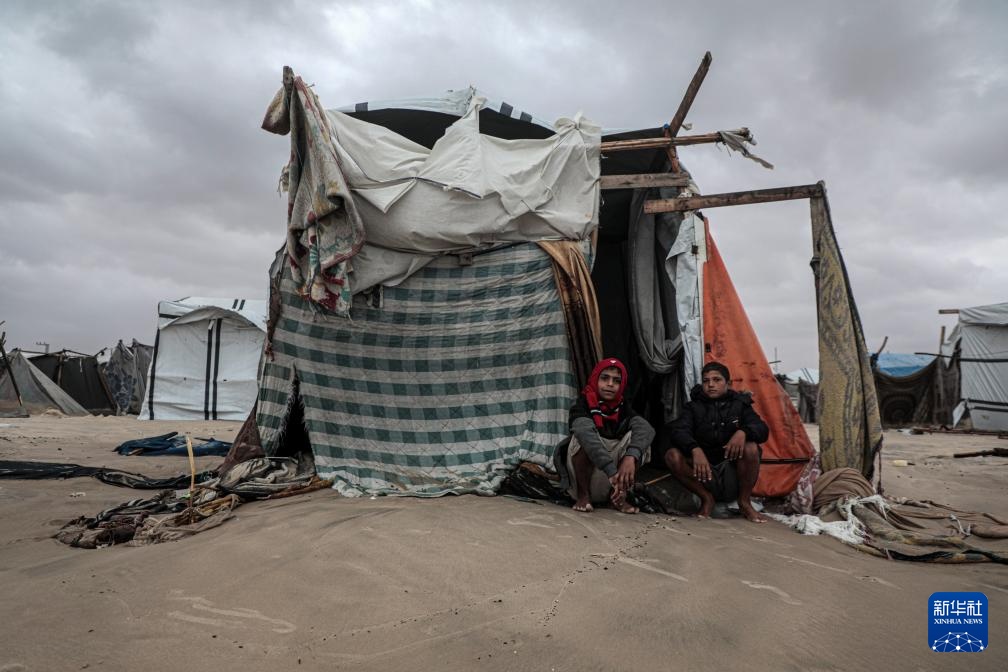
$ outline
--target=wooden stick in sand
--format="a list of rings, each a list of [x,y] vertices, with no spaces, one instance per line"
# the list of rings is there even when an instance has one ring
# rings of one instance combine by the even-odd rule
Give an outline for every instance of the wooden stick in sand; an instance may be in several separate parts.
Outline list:
[[[191,477],[189,491],[189,499],[190,521],[191,523],[193,518],[194,500],[195,478],[196,473],[195,464],[191,434],[186,433],[186,442],[187,450],[191,472]]]

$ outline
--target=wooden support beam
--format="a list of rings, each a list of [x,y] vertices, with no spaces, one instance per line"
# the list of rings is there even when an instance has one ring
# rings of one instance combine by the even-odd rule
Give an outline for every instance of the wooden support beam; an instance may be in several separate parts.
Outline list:
[[[672,138],[677,136],[679,131],[703,81],[709,69],[711,62],[711,53],[707,51],[694,75],[674,116],[665,130],[665,137]],[[680,173],[680,164],[675,146],[670,146],[665,149],[671,165],[671,172]]]
[[[671,187],[682,187],[688,185],[689,177],[683,173],[659,173],[655,174],[637,174],[601,176],[600,185],[602,190]]]
[[[809,198],[823,195],[823,187],[819,184],[806,185],[728,193],[672,199],[658,199],[645,201],[644,212],[650,214],[665,212],[686,211],[717,207],[762,203]]]
[[[601,149],[603,153],[619,151],[627,151],[647,149],[663,149],[672,146],[678,146],[702,144],[709,144],[721,142],[720,134],[716,132],[704,134],[679,137],[666,137],[611,141],[601,143]],[[751,133],[748,128],[743,127],[728,132],[741,136],[745,139],[751,140]]]
[[[957,309],[939,309],[938,313],[941,314],[959,314],[961,310]]]
[[[707,51],[704,56],[688,87],[686,92],[678,108],[669,125],[669,132],[672,137],[676,137],[692,105],[700,87],[708,71],[712,61],[711,53]]]
[[[5,350],[5,338],[6,334],[4,331],[0,336],[0,358],[7,372],[14,391],[18,401],[19,407],[24,411],[24,406],[21,394],[15,378],[12,366],[11,366]]]

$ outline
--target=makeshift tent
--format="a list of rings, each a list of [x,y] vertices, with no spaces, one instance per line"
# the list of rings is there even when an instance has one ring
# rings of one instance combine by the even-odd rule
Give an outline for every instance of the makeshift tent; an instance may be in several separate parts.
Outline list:
[[[47,353],[30,357],[32,363],[89,412],[98,415],[106,415],[115,414],[114,402],[102,376],[96,356],[64,350],[53,353]]]
[[[873,370],[882,424],[888,426],[903,426],[935,421],[937,375],[938,363],[934,355],[883,353],[872,355]]]
[[[957,395],[958,359],[954,363],[954,369],[944,366],[934,355],[920,355],[883,353],[872,357],[874,378],[881,422],[885,426],[897,427],[918,424],[951,424],[951,406],[941,400]],[[817,422],[815,410],[818,393],[818,372],[813,369],[799,369],[784,376],[782,382],[804,422]],[[943,394],[942,386],[950,389]]]
[[[812,448],[795,413],[775,380],[750,328],[718,333],[716,317],[705,322],[705,313],[745,315],[696,206],[685,212],[652,209],[657,195],[687,206],[697,189],[658,128],[605,136],[585,118],[561,119],[550,129],[504,102],[493,107],[473,89],[421,101],[361,104],[325,113],[313,90],[286,68],[283,87],[268,108],[264,129],[291,136],[291,160],[281,180],[289,193],[287,240],[271,269],[271,307],[256,421],[265,454],[283,453],[287,436],[304,436],[314,452],[317,470],[347,496],[374,493],[427,495],[492,491],[520,460],[547,465],[554,448],[567,434],[567,411],[593,362],[603,354],[624,359],[630,370],[632,404],[658,427],[675,415],[704,362],[717,354],[735,365],[741,386],[751,389],[776,441],[759,493],[786,496],[812,467]],[[855,406],[826,427],[832,455],[869,474],[878,443],[861,374],[840,364],[868,359],[844,272],[824,203],[813,214],[817,279],[844,302],[821,299],[829,314],[827,359],[842,401]],[[810,185],[787,195],[826,200],[822,185]],[[723,131],[701,140],[732,145]],[[861,432],[843,429],[843,422],[857,422]],[[710,272],[712,254],[720,269]]]
[[[816,407],[818,392],[818,383],[819,375],[817,369],[809,368],[801,368],[786,374],[776,375],[777,380],[786,392],[803,423],[817,423]]]
[[[134,339],[131,346],[127,347],[120,340],[110,354],[109,359],[102,370],[106,383],[116,407],[116,412],[120,415],[129,414],[136,415],[140,413],[145,397],[146,379],[153,353],[153,347],[139,343]]]
[[[958,362],[960,392],[958,404],[953,414],[956,423],[967,411],[974,429],[986,431],[1008,431],[1008,302],[962,309],[958,310],[958,321],[942,348],[942,359],[953,364]]]
[[[65,415],[78,416],[88,415],[88,410],[83,407],[24,356],[19,349],[7,354],[9,369],[0,360],[0,417],[16,417],[39,414],[48,411],[55,411]]]
[[[144,406],[139,417],[143,419],[188,419],[243,420],[254,406],[257,388],[257,375],[265,334],[266,301],[257,300],[191,297],[175,301],[161,301],[158,306],[158,326],[147,380]]]
[[[902,353],[891,353],[883,352],[873,356],[875,369],[880,372],[889,376],[898,378],[909,376],[920,371],[925,368],[935,360],[934,355]]]

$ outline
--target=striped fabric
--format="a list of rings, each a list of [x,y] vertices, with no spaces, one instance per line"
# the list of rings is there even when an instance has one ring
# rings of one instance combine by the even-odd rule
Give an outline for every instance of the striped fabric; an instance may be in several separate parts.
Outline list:
[[[549,256],[531,242],[475,256],[471,266],[460,266],[455,256],[441,257],[396,287],[384,287],[381,308],[371,308],[362,296],[355,299],[349,320],[322,313],[299,297],[285,265],[280,285],[282,307],[272,342],[274,359],[265,363],[260,389],[257,420],[267,455],[277,451],[294,377],[298,378],[307,428],[320,477],[335,479],[337,489],[346,496],[383,493],[428,496],[471,492],[493,494],[509,470],[522,460],[548,465],[555,445],[567,435],[567,413],[576,393],[564,318]]]

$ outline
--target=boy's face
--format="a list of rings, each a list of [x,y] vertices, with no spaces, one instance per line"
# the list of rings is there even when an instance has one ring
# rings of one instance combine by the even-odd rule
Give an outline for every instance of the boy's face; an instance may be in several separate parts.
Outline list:
[[[719,371],[710,371],[703,374],[702,381],[703,390],[706,396],[712,399],[716,399],[722,397],[727,392],[728,386],[728,382]]]
[[[614,399],[622,384],[622,378],[619,369],[614,367],[605,369],[599,374],[598,383],[599,398],[603,401],[610,401]]]

